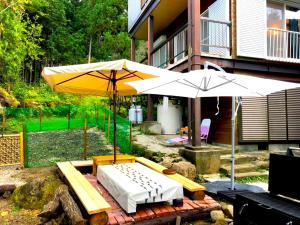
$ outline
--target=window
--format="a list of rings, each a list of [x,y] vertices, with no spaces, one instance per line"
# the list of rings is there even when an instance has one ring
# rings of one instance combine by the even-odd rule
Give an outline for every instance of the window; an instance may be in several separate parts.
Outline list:
[[[291,31],[298,32],[300,31],[300,10],[299,8],[291,7],[287,6],[286,9],[285,14],[286,26],[287,30]]]
[[[285,29],[284,22],[284,5],[282,4],[268,3],[267,6],[267,24],[268,28]]]
[[[168,63],[167,58],[167,48],[168,44],[167,43],[163,45],[160,49],[156,50],[154,54],[153,55],[153,65],[156,67],[164,68],[167,67]]]
[[[174,61],[176,62],[180,60],[186,56],[187,54],[187,31],[186,29],[178,33],[174,38]]]

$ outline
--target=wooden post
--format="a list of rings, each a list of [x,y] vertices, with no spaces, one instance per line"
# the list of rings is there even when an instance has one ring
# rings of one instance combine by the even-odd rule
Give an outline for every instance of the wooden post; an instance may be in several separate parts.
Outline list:
[[[6,126],[6,119],[5,108],[3,108],[2,115],[2,136],[3,136]]]
[[[200,38],[201,32],[201,21],[200,12],[201,14],[200,5],[200,0],[188,0],[188,53],[189,51],[188,58],[188,70],[196,70],[201,68],[200,64],[201,54],[201,36]],[[201,98],[196,99],[192,100],[192,107],[189,107],[190,109],[193,108],[193,110],[189,112],[192,116],[191,121],[191,125],[188,129],[192,128],[192,145],[197,146],[201,145],[200,127],[201,115]]]
[[[131,40],[131,61],[136,61],[136,42],[134,37],[132,37]]]
[[[107,139],[109,143],[110,140],[110,120],[111,114],[109,111],[108,116],[108,124],[107,135]]]
[[[83,157],[85,161],[87,158],[87,115],[85,112],[84,127],[84,135],[83,139],[84,137],[83,143],[84,141],[83,145],[84,144],[83,148],[84,152],[83,150]]]
[[[148,19],[148,45],[147,43],[148,51],[148,65],[153,65],[152,50],[153,52],[153,35],[154,37],[153,30],[154,29],[153,22],[153,16],[149,16]],[[148,95],[147,114],[147,121],[153,121],[153,103],[152,96],[150,95]]]
[[[116,82],[116,71],[112,71],[113,78],[112,82],[113,86],[113,141],[114,157],[114,163],[116,163],[116,146],[117,148],[116,135],[116,104],[117,91]]]
[[[106,117],[106,113],[104,111],[103,116],[103,130],[105,133],[105,127]]]
[[[130,144],[131,146],[133,141],[132,132],[132,123],[130,122],[129,121],[130,125]]]
[[[99,126],[99,110],[97,105],[96,108],[96,125]]]
[[[20,135],[20,141],[19,139],[20,145],[19,153],[20,155],[20,163],[22,166],[23,168],[24,166],[24,135],[22,131],[19,135]]]
[[[24,123],[23,128],[23,147],[24,163],[24,167],[27,168],[28,166],[29,157],[28,156],[27,140],[26,136],[27,136],[26,126]]]
[[[40,121],[40,132],[42,129],[42,110],[40,110],[40,115],[39,113]]]
[[[70,129],[70,118],[71,108],[69,104],[68,118],[68,129]]]

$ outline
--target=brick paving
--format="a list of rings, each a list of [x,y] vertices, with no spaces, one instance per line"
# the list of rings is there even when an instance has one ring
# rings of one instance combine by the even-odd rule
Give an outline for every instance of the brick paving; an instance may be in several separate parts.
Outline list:
[[[210,197],[206,195],[203,200],[192,200],[184,196],[183,205],[180,207],[175,207],[166,203],[156,203],[150,204],[138,205],[136,213],[134,215],[130,214],[130,215],[125,212],[113,198],[106,190],[102,185],[97,182],[97,178],[88,173],[85,177],[95,188],[104,198],[111,206],[111,210],[107,212],[109,219],[109,223],[107,223],[111,225],[120,224],[127,224],[154,219],[154,218],[161,217],[169,216],[174,213],[177,214],[192,211],[196,213],[206,213],[212,210],[219,209],[221,208],[220,204]]]

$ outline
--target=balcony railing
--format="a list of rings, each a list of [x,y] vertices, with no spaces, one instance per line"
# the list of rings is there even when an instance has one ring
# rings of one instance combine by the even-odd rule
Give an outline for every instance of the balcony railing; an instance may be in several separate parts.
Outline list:
[[[267,58],[271,60],[283,61],[292,62],[300,62],[300,32],[289,31],[285,30],[272,28],[268,28],[267,31]]]
[[[228,21],[223,21],[215,20],[205,17],[201,17],[201,53],[210,54],[208,55],[225,56],[230,56],[231,43],[230,38],[230,27],[231,23]]]
[[[152,54],[153,60],[153,65],[160,68],[165,68],[172,64],[178,63],[179,61],[184,60],[187,55],[187,29],[185,25],[178,33],[177,33],[166,41],[162,43],[156,48]],[[172,48],[172,55],[170,54],[171,50]]]
[[[214,20],[205,17],[201,17],[201,53],[208,54],[212,56],[225,57],[230,56],[231,45],[230,44],[230,28],[231,22]],[[187,42],[187,26],[184,26],[179,32],[174,35],[164,42],[159,44],[157,48],[153,51],[152,55],[153,59],[153,65],[157,67],[164,68],[168,67],[173,64],[176,64],[187,58],[188,51]]]

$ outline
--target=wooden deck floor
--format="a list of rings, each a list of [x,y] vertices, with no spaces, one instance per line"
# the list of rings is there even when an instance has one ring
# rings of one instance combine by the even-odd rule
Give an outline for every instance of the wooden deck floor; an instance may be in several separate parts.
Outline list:
[[[111,206],[113,210],[108,211],[109,223],[110,225],[121,224],[141,224],[145,225],[150,224],[161,224],[166,223],[175,222],[177,216],[179,216],[186,221],[190,221],[202,219],[209,218],[209,212],[216,209],[220,209],[220,204],[218,203],[209,196],[205,196],[204,200],[192,200],[184,196],[184,202],[182,207],[175,207],[162,203],[149,204],[142,206],[138,206],[136,214],[132,215],[128,215],[119,205],[100,183],[98,183],[96,177],[90,174],[86,174],[85,177],[89,181]]]

